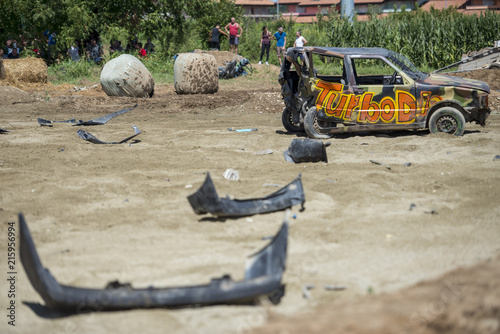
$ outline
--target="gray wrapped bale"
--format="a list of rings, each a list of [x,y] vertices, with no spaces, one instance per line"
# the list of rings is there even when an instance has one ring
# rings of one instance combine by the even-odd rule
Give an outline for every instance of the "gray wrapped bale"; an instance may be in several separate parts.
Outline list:
[[[147,97],[153,96],[154,92],[154,81],[151,74],[140,60],[133,56],[125,54],[123,54],[105,64],[100,76],[100,81],[103,91],[109,96]]]
[[[212,94],[217,92],[219,87],[218,69],[215,57],[209,54],[193,53],[181,53],[177,58],[174,65],[174,83],[176,94]]]

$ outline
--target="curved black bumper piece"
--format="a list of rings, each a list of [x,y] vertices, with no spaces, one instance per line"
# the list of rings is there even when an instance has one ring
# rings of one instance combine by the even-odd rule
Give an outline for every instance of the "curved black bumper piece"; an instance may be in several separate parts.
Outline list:
[[[54,123],[70,123],[74,126],[78,126],[82,125],[84,126],[103,125],[105,124],[115,117],[135,109],[139,105],[137,104],[131,108],[125,109],[115,112],[109,114],[96,119],[94,119],[87,121],[73,119],[62,121],[55,121],[47,120],[42,118],[38,118],[38,123],[42,126],[47,126],[52,127]]]
[[[201,187],[194,193],[187,197],[196,214],[203,214],[210,213],[217,217],[239,217],[272,212],[286,209],[299,204],[303,207],[305,202],[305,198],[300,173],[297,178],[288,185],[265,197],[242,200],[226,198],[219,198],[209,173],[207,173],[206,179]]]
[[[43,299],[48,308],[69,312],[82,312],[131,309],[138,308],[149,308],[203,306],[218,304],[243,304],[256,303],[261,296],[268,296],[273,303],[277,304],[283,295],[284,287],[281,282],[286,260],[288,228],[288,211],[286,217],[279,231],[270,243],[260,251],[248,257],[244,280],[235,282],[227,275],[214,279],[208,284],[199,286],[133,289],[130,284],[121,284],[117,282],[111,282],[103,289],[90,289],[73,287],[59,284],[47,269],[43,267],[38,255],[26,222],[21,212],[19,215],[20,241],[20,252],[21,260],[30,282]]]
[[[134,130],[134,135],[128,137],[120,141],[116,142],[105,142],[100,140],[93,135],[88,132],[81,129],[78,130],[77,133],[79,137],[87,141],[91,142],[95,144],[121,144],[126,142],[133,138],[142,133],[135,125],[131,125]]]

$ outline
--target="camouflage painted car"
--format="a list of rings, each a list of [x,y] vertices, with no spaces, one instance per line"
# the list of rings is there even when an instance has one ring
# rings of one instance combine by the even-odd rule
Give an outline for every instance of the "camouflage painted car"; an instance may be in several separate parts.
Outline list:
[[[309,137],[320,139],[330,138],[334,133],[388,130],[413,129],[429,129],[431,133],[443,132],[461,136],[464,132],[466,122],[474,121],[484,126],[490,111],[488,107],[488,95],[490,90],[487,84],[480,81],[442,75],[422,73],[404,56],[383,48],[339,48],[305,47],[306,48],[288,48],[279,76],[279,81],[282,87],[282,96],[286,106],[283,112],[282,121],[286,130],[292,132],[305,131]]]

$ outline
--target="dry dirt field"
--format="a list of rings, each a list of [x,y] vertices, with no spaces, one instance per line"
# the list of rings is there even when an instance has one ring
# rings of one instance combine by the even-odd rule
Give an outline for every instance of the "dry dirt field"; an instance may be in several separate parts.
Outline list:
[[[500,151],[500,71],[476,74],[491,85],[490,105],[494,106],[485,128],[468,123],[464,136],[429,135],[427,131],[389,132],[339,136],[328,141],[328,163],[293,164],[285,161],[282,154],[297,135],[286,133],[281,124],[282,103],[275,73],[221,82],[219,94],[204,96],[177,96],[169,84],[157,86],[153,99],[110,98],[98,88],[77,92],[70,86],[29,86],[20,91],[11,87],[0,87],[0,127],[11,131],[0,136],[0,268],[4,274],[0,284],[0,333],[420,333],[500,333],[500,160],[493,161]],[[261,238],[275,234],[284,218],[282,212],[220,222],[195,215],[186,198],[201,185],[209,171],[220,195],[230,194],[238,198],[261,197],[278,189],[268,184],[286,185],[301,173],[306,197],[305,212],[293,207],[285,276],[286,294],[278,306],[219,306],[198,308],[139,310],[87,313],[68,316],[47,310],[17,261],[16,328],[7,325],[6,247],[8,222],[17,222],[17,212],[24,212],[42,261],[61,284],[102,288],[110,281],[130,282],[135,287],[204,284],[227,273],[237,280],[242,279],[246,257],[269,242]],[[37,117],[53,120],[92,119],[137,104],[137,108],[101,126],[83,128],[103,141],[116,141],[131,135],[133,123],[142,131],[135,144],[95,145],[77,137],[78,128],[65,123],[40,128]],[[240,181],[228,181],[222,176],[227,167],[239,170]],[[259,128],[255,132],[237,133],[227,128]],[[327,290],[326,285],[342,286],[344,290]],[[306,299],[302,287],[313,285]],[[263,156],[255,153],[270,149],[274,152]],[[370,163],[370,158],[392,167]]]

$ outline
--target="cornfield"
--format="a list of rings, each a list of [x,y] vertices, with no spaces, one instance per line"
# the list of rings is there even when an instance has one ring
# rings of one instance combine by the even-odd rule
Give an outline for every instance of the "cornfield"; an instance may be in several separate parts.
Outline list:
[[[329,46],[342,47],[383,47],[401,53],[411,60],[416,66],[423,67],[439,68],[460,60],[463,54],[484,48],[493,46],[493,42],[500,39],[500,15],[492,11],[487,11],[480,15],[467,15],[457,12],[454,7],[443,11],[432,10],[428,12],[420,10],[397,13],[379,19],[373,15],[369,21],[363,22],[355,21],[351,22],[340,19],[335,15],[331,15],[327,22],[329,34]]]

